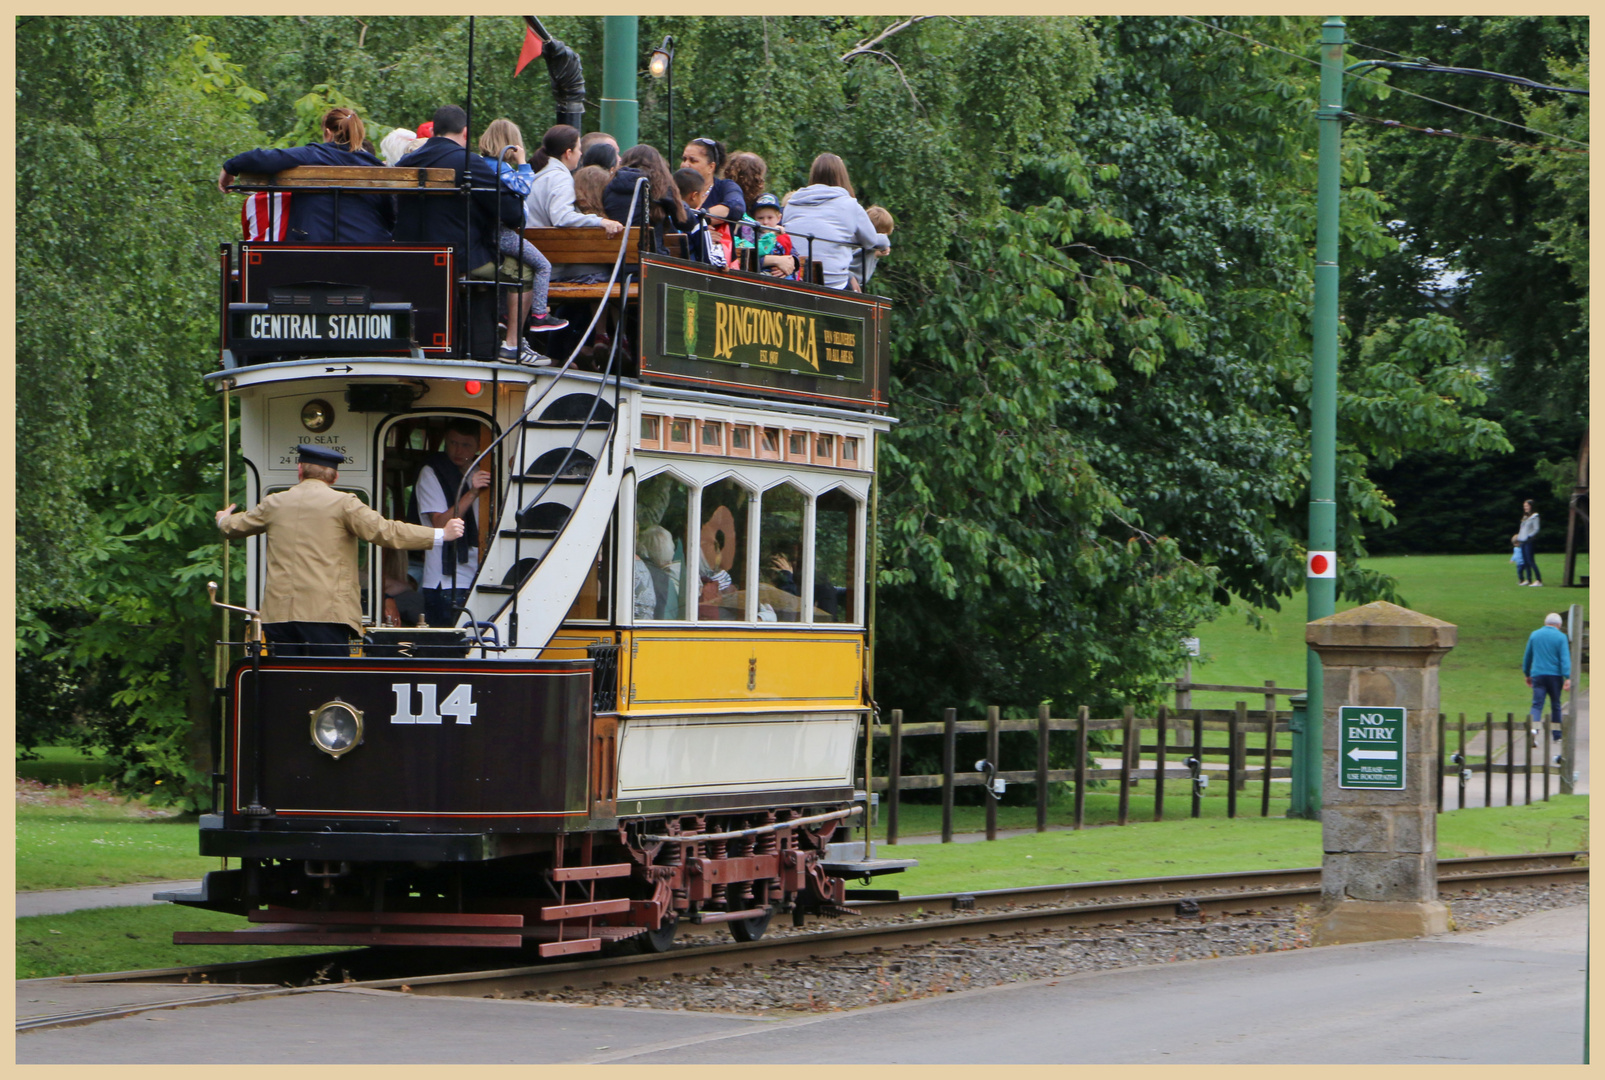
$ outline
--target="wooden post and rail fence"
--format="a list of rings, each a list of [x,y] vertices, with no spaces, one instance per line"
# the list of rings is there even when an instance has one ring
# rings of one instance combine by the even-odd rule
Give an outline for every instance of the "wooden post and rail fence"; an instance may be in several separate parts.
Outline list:
[[[905,723],[902,709],[891,710],[888,723],[871,723],[870,738],[889,740],[888,776],[870,778],[868,791],[881,793],[887,844],[898,843],[900,798],[902,792],[941,790],[942,843],[952,842],[955,788],[986,785],[991,778],[1036,785],[1036,832],[1048,829],[1050,784],[1071,784],[1073,829],[1085,827],[1085,796],[1090,782],[1114,782],[1118,825],[1131,821],[1130,793],[1136,782],[1152,782],[1152,821],[1164,820],[1167,794],[1159,779],[1191,781],[1188,815],[1200,818],[1204,790],[1212,779],[1226,783],[1227,818],[1239,816],[1241,792],[1250,803],[1257,793],[1259,816],[1270,816],[1273,781],[1290,778],[1290,711],[1276,709],[1277,698],[1304,694],[1300,688],[1204,684],[1178,679],[1175,687],[1178,704],[1190,702],[1192,692],[1259,694],[1263,707],[1251,712],[1243,699],[1231,709],[1160,706],[1153,717],[1138,717],[1130,705],[1119,716],[1093,718],[1085,705],[1074,716],[1054,718],[1045,703],[1034,719],[1001,719],[999,707],[988,707],[984,720],[959,720],[956,709],[946,709],[938,722]],[[1465,808],[1467,791],[1481,773],[1485,806],[1497,805],[1501,786],[1504,806],[1535,801],[1534,775],[1540,778],[1540,798],[1551,798],[1551,776],[1560,776],[1547,730],[1529,731],[1527,717],[1507,712],[1501,725],[1490,711],[1480,726],[1461,712],[1452,725],[1446,714],[1438,714],[1438,811],[1444,810],[1444,778],[1458,776],[1456,808]],[[904,739],[941,737],[941,773],[904,775]],[[998,757],[1001,733],[1036,732],[1034,768],[1006,770]],[[986,734],[986,758],[996,773],[958,771],[957,735]],[[1050,769],[1050,741],[1055,732],[1073,738],[1073,767]],[[1113,746],[1092,747],[1091,754],[1119,764],[1102,766],[1089,758],[1089,735],[1095,732],[1118,733]],[[996,839],[997,801],[986,799],[986,839]],[[1225,733],[1225,742],[1205,738],[1211,734]]]

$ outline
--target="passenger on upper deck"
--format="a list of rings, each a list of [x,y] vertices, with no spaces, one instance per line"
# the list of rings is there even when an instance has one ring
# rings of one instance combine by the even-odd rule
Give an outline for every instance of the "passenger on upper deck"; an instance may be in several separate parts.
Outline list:
[[[548,305],[549,286],[553,266],[536,247],[522,236],[521,230],[502,225],[498,228],[498,246],[502,255],[516,259],[534,272],[533,295],[530,303],[528,329],[533,332],[559,331],[568,325],[567,321],[551,314]],[[489,124],[478,142],[479,151],[497,171],[499,181],[514,191],[522,201],[528,195],[534,172],[526,161],[521,131],[510,119],[498,118]]]
[[[715,240],[723,247],[726,263],[730,263],[733,252],[733,239],[729,226],[739,221],[746,212],[746,201],[740,186],[733,180],[721,177],[728,155],[723,144],[711,139],[697,138],[688,143],[682,153],[682,167],[693,168],[701,174],[709,186],[703,198],[702,212],[713,219],[710,224]]]
[[[734,248],[739,249],[756,247],[759,253],[758,271],[781,277],[791,276],[798,264],[792,253],[789,238],[782,232],[757,228],[757,216],[767,177],[767,164],[759,155],[749,152],[738,152],[730,155],[725,172],[741,189],[748,211],[734,228]],[[774,209],[773,220],[764,224],[779,226],[779,201],[770,195],[769,202]]]
[[[592,144],[582,152],[579,168],[595,166],[602,168],[610,175],[617,170],[620,153],[617,145],[610,138]]]
[[[460,184],[466,168],[472,183],[471,210],[467,215],[462,197],[411,195],[401,198],[394,239],[403,242],[461,246],[467,233],[468,249],[462,263],[469,277],[489,281],[498,277],[497,232],[499,223],[517,229],[524,225],[524,204],[515,191],[499,183],[495,168],[481,156],[467,151],[466,113],[459,107],[447,104],[437,110],[432,121],[434,134],[422,148],[400,159],[399,167],[452,168],[454,184]],[[522,330],[533,296],[534,271],[513,259],[501,260],[499,276],[521,287],[509,295],[504,343],[499,352],[501,359],[540,366],[546,359],[522,343]]]
[[[625,152],[620,158],[620,167],[604,193],[604,206],[609,216],[619,221],[627,220],[637,177],[645,175],[648,179],[650,221],[655,241],[654,250],[660,253],[666,252],[664,237],[667,232],[685,232],[689,223],[677,186],[661,154],[650,145],[638,144]],[[644,226],[649,223],[640,221],[638,211],[635,224]]]
[[[525,205],[529,228],[604,227],[609,236],[616,236],[623,227],[619,224],[594,215],[580,213],[575,206],[572,172],[580,163],[579,132],[570,125],[555,125],[546,132],[531,161],[534,177]]]
[[[852,254],[859,250],[891,249],[889,238],[876,232],[864,209],[856,200],[846,167],[841,158],[831,153],[822,153],[815,158],[810,170],[809,185],[793,193],[786,203],[782,220],[793,241],[793,248],[803,256],[823,263],[824,282],[828,287],[858,291],[858,285],[849,271]]]
[[[389,194],[348,192],[338,195],[338,222],[336,218],[337,195],[298,188],[291,202],[286,241],[293,243],[390,243],[396,210]],[[380,167],[379,159],[362,149],[365,132],[362,120],[351,109],[337,108],[329,110],[322,119],[323,142],[290,149],[257,149],[236,155],[223,164],[218,179],[219,190],[226,192],[236,176],[242,173],[276,173],[302,165]]]

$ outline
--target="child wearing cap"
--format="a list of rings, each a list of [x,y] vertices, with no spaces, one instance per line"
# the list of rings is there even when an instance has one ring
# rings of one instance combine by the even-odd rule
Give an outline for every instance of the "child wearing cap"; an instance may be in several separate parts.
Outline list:
[[[757,230],[756,247],[759,253],[764,274],[793,279],[798,278],[798,261],[793,250],[791,238],[781,229],[782,207],[780,201],[773,194],[765,193],[752,202],[752,217],[756,224],[765,227]],[[741,246],[753,246],[750,242]]]

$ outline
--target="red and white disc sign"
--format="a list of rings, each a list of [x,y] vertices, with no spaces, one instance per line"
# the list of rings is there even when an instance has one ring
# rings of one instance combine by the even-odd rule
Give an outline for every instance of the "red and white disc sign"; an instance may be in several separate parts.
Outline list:
[[[1307,568],[1307,576],[1313,578],[1336,578],[1336,557],[1334,551],[1312,551],[1308,553]]]

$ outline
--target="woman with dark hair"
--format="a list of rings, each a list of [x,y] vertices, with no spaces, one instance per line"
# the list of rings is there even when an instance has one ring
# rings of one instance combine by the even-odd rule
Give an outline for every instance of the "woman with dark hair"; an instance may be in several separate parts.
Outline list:
[[[889,237],[876,232],[863,207],[858,203],[844,162],[836,154],[822,153],[812,163],[808,185],[792,194],[786,204],[782,219],[785,229],[792,237],[793,249],[803,256],[823,264],[825,286],[859,291],[859,284],[849,271],[852,256],[859,250],[890,249]]]
[[[575,206],[572,172],[579,165],[581,154],[579,148],[580,134],[573,126],[560,124],[549,128],[529,164],[534,174],[525,203],[527,228],[605,227],[609,236],[616,236],[623,228],[617,222],[579,212]]]
[[[604,208],[609,216],[620,221],[627,221],[637,177],[645,176],[648,181],[648,198],[650,206],[650,220],[656,240],[656,251],[665,252],[664,234],[671,231],[686,231],[687,215],[676,184],[661,154],[650,145],[638,144],[625,151],[620,159],[619,168],[605,190],[603,198]],[[644,225],[638,211],[634,224]]]
[[[296,188],[291,199],[285,241],[293,243],[323,243],[340,242],[357,244],[390,243],[396,208],[389,194],[343,192],[339,196],[306,188]],[[224,192],[240,173],[273,174],[302,165],[381,167],[381,161],[363,148],[366,127],[354,111],[346,108],[330,109],[322,119],[322,142],[290,149],[258,149],[238,154],[223,164],[218,179],[218,189]]]
[[[1523,501],[1523,512],[1518,531],[1511,539],[1519,553],[1518,572],[1518,584],[1534,587],[1542,587],[1541,575],[1536,564],[1535,553],[1536,538],[1540,527],[1540,518],[1531,499]]]
[[[708,218],[714,237],[723,249],[727,265],[732,259],[734,242],[731,227],[747,213],[747,203],[741,187],[736,181],[721,176],[729,157],[724,144],[712,139],[696,138],[686,144],[682,154],[682,167],[694,169],[703,177],[705,184],[701,213]]]
[[[597,166],[606,170],[611,174],[618,168],[619,160],[619,152],[617,146],[610,142],[598,141],[583,152],[580,160],[579,167]]]

